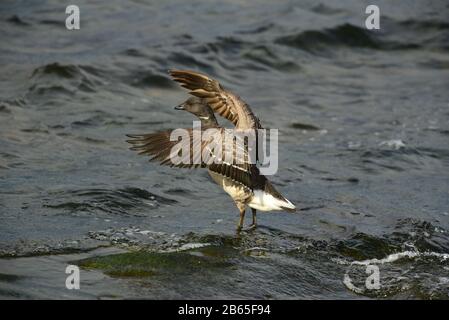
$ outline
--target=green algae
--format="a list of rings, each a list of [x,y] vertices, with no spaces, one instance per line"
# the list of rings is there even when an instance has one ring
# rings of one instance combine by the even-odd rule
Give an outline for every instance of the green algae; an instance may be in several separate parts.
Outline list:
[[[97,269],[112,277],[149,277],[159,275],[177,273],[189,273],[203,271],[212,268],[223,268],[231,265],[226,256],[210,254],[211,248],[206,249],[202,248],[199,250],[194,250],[186,252],[167,252],[163,253],[140,251],[92,257],[78,261],[76,264],[85,269]],[[202,254],[203,249],[208,254]]]

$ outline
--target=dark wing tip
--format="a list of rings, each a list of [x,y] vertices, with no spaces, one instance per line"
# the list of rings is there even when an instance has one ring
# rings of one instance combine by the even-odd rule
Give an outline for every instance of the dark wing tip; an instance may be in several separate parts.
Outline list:
[[[127,137],[135,139],[143,137],[141,136],[143,135],[136,134],[126,134]]]
[[[290,213],[295,213],[297,212],[296,208],[294,209],[289,208],[285,207],[280,207],[285,211],[286,211]]]

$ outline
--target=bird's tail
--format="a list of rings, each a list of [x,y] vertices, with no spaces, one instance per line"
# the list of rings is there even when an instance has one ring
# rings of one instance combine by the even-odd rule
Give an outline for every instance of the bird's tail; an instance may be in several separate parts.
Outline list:
[[[274,210],[284,210],[290,212],[296,212],[296,206],[291,202],[279,193],[270,182],[266,179],[264,190],[261,195],[262,195],[262,202],[263,202]]]

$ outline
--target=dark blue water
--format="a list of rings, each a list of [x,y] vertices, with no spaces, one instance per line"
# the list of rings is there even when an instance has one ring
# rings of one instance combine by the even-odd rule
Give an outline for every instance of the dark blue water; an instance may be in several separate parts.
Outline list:
[[[446,1],[376,1],[381,10],[381,30],[367,31],[364,25],[367,1],[232,1],[220,4],[207,1],[78,1],[81,13],[81,30],[68,31],[65,27],[67,1],[1,1],[0,12],[0,297],[5,298],[344,298],[383,298],[448,299],[449,285],[449,6]],[[210,180],[206,171],[164,168],[128,151],[125,134],[191,126],[192,116],[172,109],[188,96],[165,72],[172,68],[192,69],[209,74],[249,103],[266,128],[279,128],[279,172],[270,178],[279,190],[300,208],[297,214],[281,213],[258,214],[260,227],[252,232],[234,233],[239,214],[230,198]],[[81,291],[65,289],[65,268],[69,262],[81,266]],[[365,289],[366,265],[378,266],[380,274],[380,290]]]

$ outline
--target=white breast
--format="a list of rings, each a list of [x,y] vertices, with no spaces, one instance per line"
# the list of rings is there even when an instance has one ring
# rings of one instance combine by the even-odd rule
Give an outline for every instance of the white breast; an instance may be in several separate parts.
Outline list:
[[[222,187],[224,191],[230,195],[235,201],[244,202],[246,202],[251,195],[251,192],[250,192],[240,184],[236,183],[230,179],[226,178],[221,175],[216,173],[209,170],[209,173],[215,182]]]

